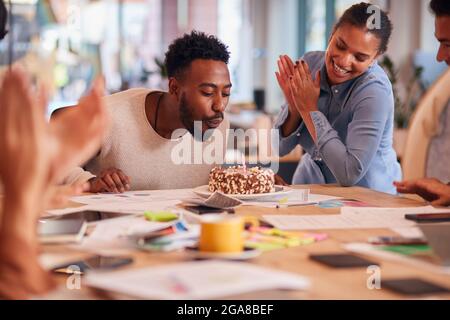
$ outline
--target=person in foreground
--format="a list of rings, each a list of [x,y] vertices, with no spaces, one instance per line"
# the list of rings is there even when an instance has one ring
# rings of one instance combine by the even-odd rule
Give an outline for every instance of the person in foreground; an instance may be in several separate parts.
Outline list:
[[[107,115],[102,101],[103,85],[101,80],[97,80],[88,96],[82,99],[78,106],[50,125],[46,124],[45,113],[47,103],[45,91],[41,89],[38,95],[30,90],[31,84],[25,73],[17,68],[8,71],[0,87],[0,147],[2,154],[0,161],[0,175],[4,188],[4,195],[0,212],[0,298],[15,299],[23,299],[43,294],[56,287],[51,277],[38,263],[39,241],[37,237],[38,218],[52,197],[54,185],[68,169],[86,160],[97,150],[107,123]],[[73,131],[65,130],[70,127]]]
[[[414,193],[419,195],[434,205],[446,206],[450,206],[450,185],[435,178],[424,178],[411,181],[395,182],[394,183],[399,193]],[[450,1],[446,0],[432,0],[430,3],[430,8],[436,17],[435,22],[435,35],[440,44],[436,59],[440,62],[444,62],[450,66]],[[450,139],[448,136],[444,139]]]
[[[401,171],[393,146],[393,128],[394,104],[392,86],[385,72],[377,63],[377,58],[386,51],[392,30],[392,24],[385,12],[378,8],[379,16],[379,26],[370,25],[369,3],[359,3],[347,9],[334,28],[326,52],[310,52],[294,64],[288,56],[281,56],[278,62],[277,79],[287,102],[282,108],[274,127],[280,130],[280,155],[288,154],[299,143],[306,152],[294,173],[293,184],[324,184],[337,183],[343,186],[361,186],[392,194],[396,192],[392,182],[401,178]]]

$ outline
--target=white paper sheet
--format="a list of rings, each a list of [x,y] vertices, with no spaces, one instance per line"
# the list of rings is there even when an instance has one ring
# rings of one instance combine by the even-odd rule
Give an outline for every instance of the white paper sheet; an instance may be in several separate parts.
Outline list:
[[[416,227],[401,227],[397,228],[391,228],[392,230],[401,236],[405,238],[412,238],[410,239],[422,238],[425,236],[424,235],[420,229]]]
[[[111,219],[106,220],[97,222],[94,230],[89,236],[90,239],[107,240],[126,237],[133,235],[139,234],[143,234],[164,229],[174,224],[174,222],[169,222],[165,223],[159,222],[153,222],[149,221],[142,217],[133,217],[123,217]]]
[[[176,205],[181,202],[177,200],[165,200],[163,201],[156,201],[126,202],[117,202],[98,204],[88,206],[89,210],[103,212],[112,212],[134,214],[142,214],[146,211],[159,211],[171,209],[175,209]]]
[[[74,208],[70,208],[54,210],[48,210],[47,214],[51,216],[61,215],[84,211],[112,212],[134,214],[142,214],[146,211],[151,210],[165,210],[174,207],[184,199],[191,198],[194,194],[191,189],[177,189],[175,190],[167,190],[131,191],[120,194],[97,194],[72,197],[70,200],[78,203],[85,204],[85,206]]]
[[[146,220],[142,217],[130,216],[132,217],[125,217],[115,218],[97,222],[95,224],[95,228],[90,235],[85,237],[81,243],[77,245],[72,245],[71,248],[98,253],[116,253],[121,252],[125,249],[134,248],[134,245],[128,236],[138,234],[147,233],[159,230],[164,229],[174,224],[174,222],[160,223],[162,222],[151,222]]]
[[[121,201],[113,202],[115,201],[102,200],[95,203],[74,208],[70,208],[51,210],[47,210],[45,215],[42,217],[52,217],[66,215],[79,212],[86,211],[111,212],[117,213],[132,214],[142,214],[146,211],[160,211],[170,209],[175,209],[177,204],[181,203],[181,201],[175,200],[149,201]]]
[[[84,205],[86,206],[80,206],[80,207],[57,209],[47,210],[43,217],[54,217],[66,215],[90,210],[89,207],[89,206]]]
[[[120,194],[97,194],[72,197],[71,200],[85,205],[75,208],[66,208],[46,211],[46,216],[58,216],[85,211],[112,212],[132,214],[141,214],[149,210],[162,210],[173,209],[184,200],[191,199],[195,195],[191,189],[179,189],[175,190],[167,190],[131,191]],[[304,190],[295,190],[287,197],[287,201],[246,201],[243,205],[257,206],[273,208],[279,207],[298,206],[308,205],[330,200],[340,199],[340,197],[308,193],[307,200],[304,197]]]
[[[71,200],[79,203],[93,205],[99,205],[116,203],[129,204],[136,204],[144,202],[156,202],[180,200],[194,196],[192,189],[175,189],[173,190],[152,190],[134,191],[130,191],[118,194],[108,193],[89,195],[72,197]]]
[[[288,196],[286,201],[244,201],[243,205],[250,206],[256,206],[274,208],[279,207],[300,206],[304,206],[308,205],[317,204],[321,202],[332,200],[341,199],[341,197],[331,196],[326,195],[314,194],[309,193],[306,201],[301,193],[295,192],[299,190],[294,190],[292,195]]]
[[[266,215],[262,217],[269,223],[282,230],[312,230],[335,229],[360,229],[383,228],[411,227],[416,225],[416,222],[404,219],[405,214],[424,213],[440,213],[450,212],[450,209],[437,209],[429,206],[423,207],[401,208],[384,208],[342,207],[340,215],[308,215],[304,216],[282,215]]]
[[[385,214],[391,217],[396,216],[394,217],[399,217],[404,218],[405,213],[406,214],[433,213],[450,213],[450,209],[435,208],[432,206],[423,206],[419,207],[411,207],[393,208],[371,207],[343,207],[341,210],[341,214],[346,215],[356,215],[377,214],[375,215]]]
[[[224,297],[253,291],[271,289],[281,289],[304,290],[310,285],[308,279],[300,275],[272,270],[241,262],[196,261],[132,270],[104,273],[88,273],[84,283],[90,286],[121,293],[140,298],[169,299],[207,299]]]

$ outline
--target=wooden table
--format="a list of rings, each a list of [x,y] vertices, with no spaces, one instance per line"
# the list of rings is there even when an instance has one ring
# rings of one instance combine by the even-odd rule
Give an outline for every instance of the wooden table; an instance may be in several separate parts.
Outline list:
[[[234,299],[406,299],[410,297],[393,293],[385,289],[377,290],[368,290],[366,283],[369,276],[365,268],[358,268],[338,270],[321,265],[308,259],[310,253],[340,253],[345,252],[341,245],[352,242],[366,242],[369,236],[386,235],[394,235],[394,232],[387,229],[367,229],[365,230],[325,230],[330,239],[313,244],[286,249],[276,250],[264,253],[250,262],[262,266],[295,273],[308,277],[312,283],[311,288],[305,292],[297,291],[267,291],[250,293],[232,297]],[[358,187],[342,188],[330,185],[323,186],[315,185],[295,187],[310,188],[312,193],[340,196],[349,199],[354,199],[368,203],[375,206],[390,207],[410,207],[424,205],[424,203],[417,200],[389,195]],[[437,283],[450,288],[450,276],[428,272],[407,264],[401,264],[370,257],[370,260],[380,263],[381,271],[381,279],[417,277]],[[135,268],[174,263],[189,260],[188,256],[183,252],[159,253],[134,251],[130,253],[136,261],[127,268]],[[299,215],[312,214],[339,214],[339,208],[326,209],[315,206],[306,206],[277,209],[250,207],[244,207],[237,210],[236,214],[259,216],[272,213]],[[94,292],[82,287],[82,293],[88,295],[85,297],[106,298],[118,297],[104,293]],[[46,246],[43,251],[56,252],[68,249],[61,246]],[[432,295],[437,298],[450,299],[450,294],[442,295]],[[67,280],[65,276],[57,276],[62,283]]]

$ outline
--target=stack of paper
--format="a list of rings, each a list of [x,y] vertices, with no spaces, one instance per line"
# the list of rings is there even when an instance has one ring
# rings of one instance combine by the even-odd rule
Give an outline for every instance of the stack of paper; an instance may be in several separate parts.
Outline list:
[[[194,194],[192,189],[180,189],[176,190],[161,190],[139,191],[131,191],[118,194],[97,194],[73,197],[71,200],[84,205],[79,207],[50,210],[46,212],[48,216],[58,216],[85,211],[111,212],[129,214],[141,214],[145,211],[150,210],[167,210],[175,207],[183,201],[192,202]],[[308,189],[294,189],[285,197],[281,198],[277,197],[273,198],[262,197],[261,199],[248,201],[242,201],[238,200],[228,206],[234,206],[242,203],[242,205],[266,207],[272,208],[309,205],[341,198],[333,196],[314,194],[310,194]]]
[[[450,209],[437,209],[431,206],[423,207],[393,208],[383,208],[345,207],[341,208],[341,214],[337,215],[307,215],[303,216],[285,215],[266,215],[262,217],[275,227],[284,230],[312,230],[335,229],[360,229],[383,228],[396,228],[411,227],[417,224],[404,218],[405,214],[430,213],[449,213]]]
[[[115,218],[97,222],[95,224],[95,228],[89,236],[85,237],[81,244],[72,246],[74,248],[80,250],[106,254],[123,253],[121,252],[125,249],[135,248],[135,244],[132,239],[131,236],[138,234],[143,234],[164,229],[175,223],[176,222],[169,222],[165,223],[159,222],[151,222],[144,219],[143,217],[129,216],[130,217]]]
[[[244,201],[243,205],[252,206],[256,206],[274,208],[280,207],[299,206],[303,206],[315,204],[322,202],[331,200],[340,199],[340,197],[324,195],[317,194],[313,194],[309,193],[309,190],[301,189],[293,189],[285,198],[279,199],[269,199],[263,198],[259,200]]]
[[[240,262],[200,261],[196,262],[188,262],[134,270],[103,273],[89,273],[86,278],[85,283],[90,286],[141,298],[156,299],[204,299],[217,298],[260,290],[275,289],[281,289],[304,290],[309,286],[309,282],[305,277],[290,273],[277,271]]]
[[[97,194],[74,197],[70,200],[85,205],[80,207],[54,210],[48,210],[47,214],[51,216],[56,216],[85,211],[112,212],[134,214],[142,214],[148,210],[163,210],[174,207],[183,200],[193,196],[192,189],[179,189],[177,190],[162,190],[140,191],[132,191],[119,194]]]

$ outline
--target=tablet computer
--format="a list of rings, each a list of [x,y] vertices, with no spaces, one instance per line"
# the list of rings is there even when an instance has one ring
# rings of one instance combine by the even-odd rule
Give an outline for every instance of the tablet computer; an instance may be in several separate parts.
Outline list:
[[[39,220],[38,227],[38,233],[39,239],[41,243],[76,243],[80,242],[83,238],[87,228],[87,221],[80,219],[71,219],[51,220],[45,219],[47,220]]]

